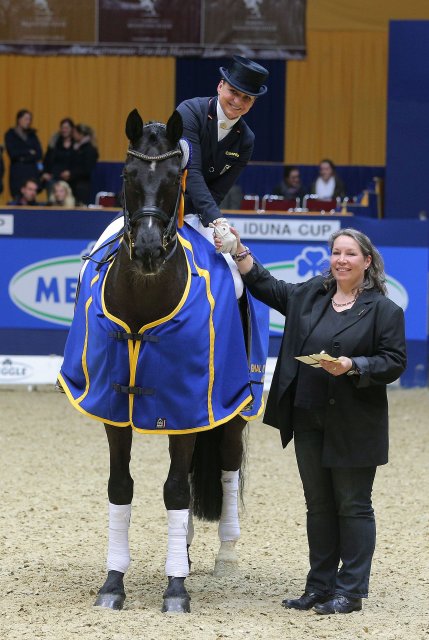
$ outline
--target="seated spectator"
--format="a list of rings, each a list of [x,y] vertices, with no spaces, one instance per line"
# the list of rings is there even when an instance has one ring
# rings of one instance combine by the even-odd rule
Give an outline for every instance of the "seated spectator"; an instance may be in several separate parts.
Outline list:
[[[55,182],[54,181],[48,203],[51,206],[71,208],[75,207],[75,199],[73,195],[72,190],[70,186],[65,180],[59,180]]]
[[[282,181],[273,189],[272,194],[283,197],[287,199],[293,199],[298,197],[302,200],[305,194],[307,193],[302,184],[299,168],[295,166],[284,166],[284,176]]]
[[[324,159],[320,162],[319,169],[319,177],[311,184],[311,193],[317,196],[318,198],[327,200],[339,197],[342,199],[346,196],[346,190],[344,184],[337,174],[335,165],[330,159]]]
[[[37,180],[31,178],[26,180],[21,186],[19,195],[14,199],[8,203],[8,205],[19,206],[34,206],[40,204],[36,201],[36,197],[39,189],[39,185]]]
[[[30,111],[23,109],[16,114],[16,125],[8,130],[5,135],[5,146],[10,159],[10,169],[9,180],[10,192],[13,198],[19,198],[21,194],[20,190],[25,180],[35,179],[39,187],[39,177],[41,173],[42,166],[42,149],[35,129],[31,128],[32,120],[32,115]]]
[[[72,119],[68,118],[61,119],[59,131],[54,134],[50,139],[44,159],[44,171],[41,177],[42,182],[47,191],[49,198],[55,181],[65,180],[65,172],[70,170],[72,162],[72,156],[74,152],[73,147],[74,142],[73,137],[74,123]]]
[[[221,202],[219,206],[220,209],[228,209],[226,210],[235,209],[240,209],[242,199],[243,195],[240,185],[234,184],[227,193],[223,200]]]
[[[78,124],[73,131],[73,137],[74,141],[73,148],[74,152],[72,158],[70,170],[63,172],[63,179],[70,183],[77,205],[87,205],[90,203],[91,181],[92,173],[95,167],[98,157],[98,151],[96,146],[94,132],[88,125],[82,124]]]

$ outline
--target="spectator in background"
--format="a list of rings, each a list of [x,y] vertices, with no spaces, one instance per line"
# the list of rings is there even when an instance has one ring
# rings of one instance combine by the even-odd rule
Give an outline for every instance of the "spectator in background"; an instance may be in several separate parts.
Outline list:
[[[42,161],[42,148],[35,129],[31,128],[32,120],[32,115],[30,111],[23,109],[16,114],[16,125],[8,130],[5,135],[5,146],[10,159],[10,170],[9,181],[10,191],[13,198],[19,198],[21,187],[25,181],[31,178],[36,181],[39,187],[39,177],[43,168]]]
[[[236,210],[240,209],[243,196],[242,190],[239,184],[234,184],[230,189],[224,198],[221,202],[219,206],[220,210]]]
[[[0,195],[3,191],[3,181],[4,171],[3,152],[3,148],[0,144]]]
[[[41,177],[42,182],[47,191],[49,197],[50,197],[54,183],[59,180],[64,180],[66,175],[65,171],[70,171],[72,164],[72,158],[74,151],[73,146],[74,142],[73,137],[74,123],[71,118],[65,118],[61,120],[59,131],[54,134],[50,139],[44,159],[44,172]]]
[[[70,169],[63,172],[62,176],[71,186],[77,205],[87,205],[90,203],[91,181],[92,173],[94,169],[99,155],[97,150],[94,132],[87,124],[77,124],[73,131],[73,139],[74,139],[72,160]]]
[[[65,180],[59,180],[55,182],[54,181],[48,203],[51,206],[71,208],[75,207],[75,199],[73,195],[72,190],[70,186]]]
[[[25,207],[38,205],[39,203],[35,200],[39,189],[39,184],[37,180],[32,178],[29,178],[22,184],[19,191],[19,195],[15,197],[12,201],[8,202],[9,205],[18,206],[25,206]]]
[[[329,159],[324,159],[320,162],[319,169],[319,177],[311,184],[311,193],[317,196],[318,198],[327,200],[339,197],[342,199],[346,196],[346,190],[344,184],[337,174],[335,164]]]
[[[273,188],[272,194],[286,198],[286,199],[303,198],[306,192],[302,184],[299,168],[295,166],[285,166],[283,180]]]

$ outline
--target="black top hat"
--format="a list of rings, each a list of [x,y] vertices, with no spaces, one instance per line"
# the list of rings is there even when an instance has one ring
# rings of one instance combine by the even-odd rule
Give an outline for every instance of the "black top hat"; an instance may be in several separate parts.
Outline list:
[[[231,86],[248,95],[255,96],[259,96],[264,95],[267,91],[267,87],[262,84],[267,78],[269,74],[268,70],[259,64],[244,57],[236,55],[232,59],[232,63],[229,69],[222,67],[219,69],[222,76]]]

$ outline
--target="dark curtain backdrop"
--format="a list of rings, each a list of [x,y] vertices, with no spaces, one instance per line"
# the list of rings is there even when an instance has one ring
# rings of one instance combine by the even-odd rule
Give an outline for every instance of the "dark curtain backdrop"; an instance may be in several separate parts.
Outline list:
[[[390,26],[389,55],[387,142],[385,204],[385,216],[395,218],[429,216],[429,185],[428,174],[429,142],[429,68],[427,62],[429,58],[429,21],[392,21]]]
[[[255,146],[252,161],[277,162],[283,162],[284,142],[286,62],[282,61],[256,60],[271,72],[267,82],[268,90],[266,95],[257,99],[256,103],[249,113],[245,116],[245,120],[255,134]],[[176,98],[177,104],[188,98],[216,95],[217,84],[221,78],[218,67],[228,67],[229,58],[203,59],[179,58],[176,62]]]

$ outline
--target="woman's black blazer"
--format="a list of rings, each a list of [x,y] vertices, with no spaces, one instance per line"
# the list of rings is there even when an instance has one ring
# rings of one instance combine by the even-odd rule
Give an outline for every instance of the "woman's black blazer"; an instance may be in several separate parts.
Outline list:
[[[326,421],[322,465],[330,467],[359,467],[381,465],[388,461],[388,411],[386,385],[398,379],[406,367],[406,354],[403,310],[391,300],[375,290],[365,290],[359,296],[349,313],[347,322],[333,338],[329,350],[330,355],[352,357],[361,372],[359,376],[329,376],[328,394],[326,400]],[[276,279],[256,261],[251,271],[242,278],[252,295],[284,315],[286,322],[280,351],[267,401],[264,422],[280,430],[284,448],[293,436],[293,383],[298,373],[298,362],[293,356],[301,355],[304,342],[330,303],[334,290],[326,291],[323,276],[317,276],[303,283],[291,284]]]

